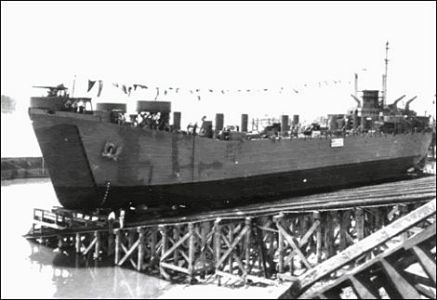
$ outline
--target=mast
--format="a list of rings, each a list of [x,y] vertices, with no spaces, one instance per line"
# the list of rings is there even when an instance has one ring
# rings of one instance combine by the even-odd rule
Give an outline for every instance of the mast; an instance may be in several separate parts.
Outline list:
[[[76,75],[75,73],[72,86],[72,90],[71,97],[74,97],[75,87],[76,79]]]
[[[387,40],[386,44],[386,48],[385,65],[385,72],[383,76],[383,93],[382,102],[382,106],[385,107],[387,96],[387,84],[388,66],[388,57],[389,43]]]

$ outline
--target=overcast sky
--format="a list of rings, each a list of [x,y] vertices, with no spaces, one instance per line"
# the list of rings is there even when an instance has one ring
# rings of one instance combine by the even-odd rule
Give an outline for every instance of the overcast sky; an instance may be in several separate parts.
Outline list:
[[[168,2],[48,3],[23,3],[1,2],[1,19],[1,93],[8,95],[27,105],[32,85],[63,84],[71,86],[76,74],[75,95],[89,95],[96,101],[128,101],[132,104],[139,99],[155,99],[155,87],[161,87],[160,99],[173,101],[173,110],[182,110],[184,123],[201,115],[212,117],[215,112],[225,112],[233,120],[245,112],[253,116],[299,113],[309,118],[328,113],[343,113],[355,103],[348,95],[353,92],[353,73],[360,75],[360,89],[380,89],[386,40],[390,41],[388,94],[389,102],[404,94],[408,97],[419,95],[413,108],[430,113],[435,95],[436,69],[436,2],[409,2],[355,2],[351,3],[337,2],[278,2],[174,3]],[[115,82],[125,84],[142,83],[150,88],[127,96],[111,85]],[[88,79],[103,80],[103,93],[98,99],[95,90],[86,93]],[[162,94],[168,87],[181,88],[180,93]],[[199,88],[201,100],[188,92]],[[238,88],[247,92],[237,92]]]

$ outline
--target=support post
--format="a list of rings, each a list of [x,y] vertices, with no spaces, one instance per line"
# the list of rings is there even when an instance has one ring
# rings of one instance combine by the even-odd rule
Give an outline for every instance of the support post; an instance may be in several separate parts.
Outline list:
[[[194,276],[194,265],[195,245],[195,237],[194,226],[193,222],[188,224],[189,238],[189,247],[188,252],[189,250],[188,259],[188,269],[189,281],[191,284],[194,279],[193,274]]]
[[[247,229],[245,241],[245,257],[246,265],[245,272],[246,270],[245,282],[247,285],[247,275],[249,275],[251,267],[250,266],[250,258],[251,234],[251,229],[252,221],[249,217],[245,219],[245,225]]]
[[[145,240],[145,231],[144,227],[138,227],[137,232],[138,230],[139,236],[138,255],[137,265],[137,269],[138,271],[142,271],[143,269],[144,256]]]
[[[362,240],[365,236],[364,231],[365,227],[364,229],[364,212],[362,208],[357,208],[355,213],[356,223],[357,240]]]
[[[281,221],[283,217],[283,215],[282,214],[274,218],[278,229],[278,272],[280,273],[284,273],[284,239],[283,235],[280,230],[279,232],[279,228],[281,225]]]
[[[99,231],[95,231],[94,234],[96,240],[94,252],[94,256],[93,254],[94,259],[99,259],[100,254],[101,242],[101,236]]]
[[[316,230],[316,257],[317,263],[320,263],[321,262],[322,254],[322,225],[320,212],[316,211],[313,215],[314,221],[319,221],[319,225]]]
[[[221,284],[219,275],[217,275],[217,271],[219,271],[220,251],[220,219],[216,219],[214,225],[214,251],[215,267],[216,277],[218,281],[218,285],[220,286]]]
[[[81,238],[80,233],[76,233],[75,236],[75,247],[76,253],[80,253],[81,243]]]
[[[117,265],[120,259],[120,229],[116,229],[115,232],[115,256],[114,261],[116,265]]]

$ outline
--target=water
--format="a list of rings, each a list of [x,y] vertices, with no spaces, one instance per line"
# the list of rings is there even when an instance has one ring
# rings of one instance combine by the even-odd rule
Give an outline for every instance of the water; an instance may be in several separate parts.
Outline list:
[[[192,286],[180,284],[173,284],[155,277],[124,268],[103,265],[92,261],[87,263],[74,255],[68,255],[56,252],[52,249],[28,241],[21,236],[30,230],[33,213],[33,208],[42,208],[49,209],[54,205],[59,205],[56,198],[50,179],[23,179],[10,181],[2,181],[1,190],[1,298],[173,298],[273,298],[278,289],[255,287],[234,289],[219,287],[214,284],[201,284]]]

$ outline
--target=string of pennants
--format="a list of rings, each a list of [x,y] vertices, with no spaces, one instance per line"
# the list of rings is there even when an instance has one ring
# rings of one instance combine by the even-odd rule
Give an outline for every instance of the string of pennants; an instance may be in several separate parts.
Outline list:
[[[209,94],[217,93],[221,94],[238,93],[265,92],[277,91],[278,93],[290,92],[298,94],[308,88],[313,87],[321,88],[327,86],[342,84],[346,82],[339,80],[329,80],[331,81],[324,80],[312,84],[306,83],[297,88],[298,87],[287,88],[283,87],[275,88],[251,89],[204,89],[186,89],[170,87],[165,88],[159,87],[153,87],[142,84],[138,84],[128,85],[116,83],[112,83],[112,87],[118,88],[129,97],[133,91],[142,90],[155,90],[155,100],[157,100],[161,94],[166,95],[172,92],[177,94],[184,91],[196,96],[199,101],[201,100],[201,93],[211,93]],[[103,80],[88,80],[88,92],[92,91],[97,82],[97,97],[100,97],[103,89]],[[351,81],[347,81],[347,84],[351,85]]]

